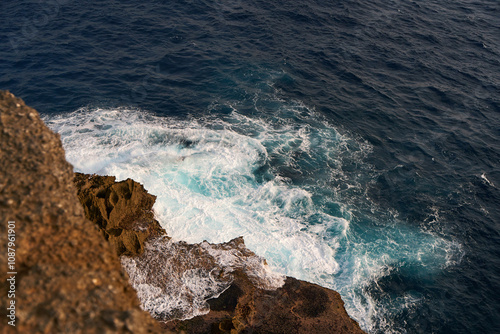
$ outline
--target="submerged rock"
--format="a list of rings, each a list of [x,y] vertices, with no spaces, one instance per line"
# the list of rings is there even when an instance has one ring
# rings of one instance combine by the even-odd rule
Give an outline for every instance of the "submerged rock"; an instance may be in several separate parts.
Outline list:
[[[206,301],[215,298],[231,286],[234,280],[233,273],[239,271],[257,288],[271,290],[281,287],[284,283],[284,277],[271,271],[264,260],[246,248],[241,237],[222,244],[211,244],[205,241],[197,244],[190,244],[183,242],[174,242],[165,238],[160,238],[147,244],[145,251],[141,256],[135,257],[122,256],[122,263],[129,275],[132,286],[136,288],[144,309],[148,311],[158,320],[165,321],[176,319],[188,319],[198,315],[208,314],[211,309]]]
[[[0,236],[1,250],[0,257],[3,267],[0,273],[0,288],[2,297],[0,301],[0,328],[2,333],[143,333],[159,332],[157,322],[140,309],[135,290],[128,284],[128,280],[112,247],[99,233],[94,224],[86,219],[73,182],[73,168],[66,160],[59,136],[46,127],[36,111],[8,92],[0,91]],[[7,274],[8,253],[6,248],[8,237],[8,221],[15,221],[14,235],[15,263],[8,271],[16,274]],[[15,306],[15,327],[8,324],[7,308],[13,301]],[[16,295],[7,299],[7,293],[13,287]],[[15,276],[15,285],[11,286],[6,279]]]
[[[272,333],[316,333],[320,334],[329,333],[364,333],[356,322],[350,318],[344,308],[344,304],[338,292],[287,276],[283,286],[276,289],[264,289],[257,286],[241,268],[232,273],[233,281],[221,295],[207,301],[210,307],[209,313],[186,320],[176,320],[168,322],[162,326],[166,329],[176,331],[185,330],[189,333]]]

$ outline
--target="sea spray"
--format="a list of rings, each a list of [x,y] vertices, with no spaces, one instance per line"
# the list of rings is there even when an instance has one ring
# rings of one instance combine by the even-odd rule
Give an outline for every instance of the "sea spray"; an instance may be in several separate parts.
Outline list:
[[[121,256],[121,263],[129,275],[132,286],[136,289],[143,309],[147,311],[159,320],[186,319],[208,313],[209,307],[206,301],[211,298],[216,298],[229,287],[233,280],[232,273],[237,270],[243,271],[255,286],[267,290],[276,289],[284,285],[284,276],[271,271],[263,258],[256,255],[245,247],[242,237],[223,244],[211,244],[205,241],[199,244],[188,244],[184,242],[175,242],[167,238],[160,238],[147,243],[144,253],[136,257]]]

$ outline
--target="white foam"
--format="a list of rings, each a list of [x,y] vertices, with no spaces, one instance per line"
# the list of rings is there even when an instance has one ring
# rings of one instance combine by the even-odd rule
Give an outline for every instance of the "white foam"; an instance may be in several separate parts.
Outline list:
[[[223,242],[243,235],[248,246],[258,254],[267,258],[272,267],[284,274],[292,274],[301,278],[309,277],[311,272],[333,274],[339,268],[335,260],[335,239],[326,244],[322,238],[333,225],[335,229],[345,230],[349,224],[346,220],[320,213],[323,217],[323,224],[315,226],[308,225],[308,216],[319,213],[312,203],[310,192],[290,184],[288,177],[271,173],[270,180],[263,182],[257,182],[254,171],[266,165],[271,157],[283,159],[282,165],[294,165],[293,152],[309,152],[311,140],[309,132],[313,131],[309,125],[299,126],[288,124],[273,125],[260,119],[254,120],[234,112],[229,120],[203,120],[190,122],[158,117],[134,110],[121,110],[83,109],[71,114],[46,120],[50,127],[61,134],[68,159],[80,172],[114,175],[120,180],[130,177],[144,184],[145,188],[158,197],[154,209],[162,225],[174,239],[195,243],[206,239],[211,242]],[[338,135],[333,128],[327,128],[326,142],[318,143],[316,150],[320,150],[337,140]],[[241,134],[242,129],[254,135]]]
[[[485,173],[483,173],[482,175],[481,173],[481,178],[485,181],[486,181],[487,184],[493,187],[495,187],[495,185],[487,178]]]
[[[164,238],[146,244],[145,251],[140,257],[121,256],[123,266],[129,275],[131,284],[136,290],[143,309],[147,311],[160,320],[185,319],[208,313],[209,307],[206,301],[211,298],[216,298],[229,287],[232,281],[231,273],[239,269],[246,273],[253,283],[257,286],[264,289],[275,289],[281,287],[284,283],[284,276],[271,271],[263,258],[257,256],[241,245],[237,247],[234,242],[220,245],[210,244],[206,241],[195,245],[189,245],[183,242],[175,242]]]
[[[189,262],[188,258],[179,259],[179,254],[169,253],[170,257],[158,257],[158,253],[148,253],[148,259],[122,256],[122,265],[129,275],[130,282],[136,291],[142,308],[157,318],[165,320],[190,318],[196,316],[206,314],[209,309],[206,299],[217,296],[229,286],[230,281],[217,279],[218,273],[203,268],[195,260],[187,264],[185,270],[178,270],[176,261],[182,261]],[[167,251],[167,247],[163,247],[161,251]]]
[[[255,285],[260,288],[268,290],[273,290],[282,286],[285,281],[285,277],[282,275],[272,271],[263,258],[249,253],[245,247],[236,248],[232,246],[226,247],[222,247],[219,245],[215,245],[204,241],[201,245],[202,248],[206,250],[225,271],[232,272],[237,269],[243,269],[244,271]]]

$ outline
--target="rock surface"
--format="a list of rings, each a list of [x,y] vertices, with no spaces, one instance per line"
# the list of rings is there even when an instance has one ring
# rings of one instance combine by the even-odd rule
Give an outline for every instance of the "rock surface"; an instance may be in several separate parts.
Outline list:
[[[150,238],[158,237],[166,233],[154,218],[152,208],[156,197],[148,193],[142,185],[130,179],[117,183],[114,176],[103,176],[75,173],[74,181],[78,192],[78,197],[83,206],[87,218],[97,224],[104,237],[114,248],[117,255],[140,255],[144,250],[144,242]]]
[[[164,324],[164,328],[175,331],[184,330],[189,333],[262,333],[289,334],[312,333],[322,334],[331,333],[364,333],[356,322],[347,315],[340,296],[337,292],[319,286],[314,284],[288,277],[282,287],[275,290],[258,289],[244,272],[239,271],[233,272],[234,280],[230,287],[217,298],[208,301],[210,308],[210,313],[187,320],[181,321],[175,320]]]
[[[91,222],[85,219],[84,212],[78,200],[73,182],[73,167],[66,161],[60,138],[46,127],[35,110],[26,106],[23,101],[6,92],[0,92],[0,240],[1,246],[0,297],[0,332],[5,333],[142,333],[159,332],[158,323],[141,309],[135,292],[128,283],[128,278],[121,268],[120,262],[113,249]],[[15,247],[16,251],[15,274],[15,299],[7,299],[7,293],[10,287],[5,280],[12,275],[7,275],[7,221],[15,221]],[[11,300],[15,300],[16,312],[16,327],[8,326],[7,305]]]

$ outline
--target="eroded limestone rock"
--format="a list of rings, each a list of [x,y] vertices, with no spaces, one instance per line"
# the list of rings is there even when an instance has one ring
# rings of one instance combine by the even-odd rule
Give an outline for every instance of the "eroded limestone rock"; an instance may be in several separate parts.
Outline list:
[[[122,263],[129,275],[131,284],[135,287],[143,306],[153,317],[162,322],[165,329],[177,332],[184,331],[191,333],[364,333],[345,311],[343,301],[337,292],[303,281],[271,272],[264,259],[258,256],[246,247],[242,237],[220,244],[212,244],[205,241],[196,245],[180,241],[172,241],[159,226],[151,210],[155,197],[148,194],[141,185],[131,180],[116,182],[114,177],[78,174],[75,179],[81,200],[88,218],[92,219],[113,244],[121,257]],[[121,245],[127,242],[116,242],[108,231],[117,229],[135,231],[142,230],[145,234],[135,239],[140,241],[132,250],[122,251]],[[115,238],[123,237],[122,231]]]

